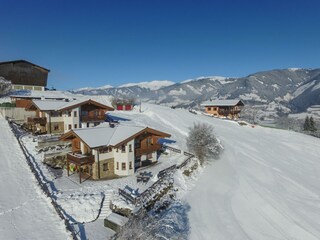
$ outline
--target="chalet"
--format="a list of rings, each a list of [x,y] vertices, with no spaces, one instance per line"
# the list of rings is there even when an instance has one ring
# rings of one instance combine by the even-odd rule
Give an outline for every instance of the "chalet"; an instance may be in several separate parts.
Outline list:
[[[69,101],[47,100],[32,100],[32,103],[28,106],[26,108],[27,111],[35,111],[35,117],[29,117],[27,120],[27,124],[28,128],[34,132],[43,133],[64,133],[72,129],[92,127],[97,125],[105,121],[105,113],[114,109],[110,107],[89,99],[90,100],[76,100],[68,102]]]
[[[162,146],[157,142],[161,138],[171,137],[166,133],[148,127],[117,125],[104,123],[96,127],[81,129],[75,129],[61,136],[61,140],[72,142],[72,153],[67,153],[67,167],[68,171],[77,169],[79,173],[80,182],[83,175],[92,177],[92,179],[109,178],[113,178],[119,176],[124,176],[133,175],[136,169],[141,166],[156,162],[158,158],[158,153]]]
[[[0,62],[0,76],[4,77],[7,80],[11,81],[12,88],[18,90],[35,90],[44,91],[47,85],[47,81],[49,70],[45,68],[24,60],[16,60],[14,61]]]
[[[213,116],[220,117],[226,117],[232,119],[239,119],[241,110],[244,105],[242,101],[240,100],[212,100],[214,101],[210,101],[204,102],[200,105],[204,107],[205,107],[205,112],[208,114],[212,114]]]

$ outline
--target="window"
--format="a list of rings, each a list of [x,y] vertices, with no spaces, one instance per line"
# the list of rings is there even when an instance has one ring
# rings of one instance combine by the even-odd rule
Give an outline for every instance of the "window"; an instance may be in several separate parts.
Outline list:
[[[116,169],[119,170],[119,162],[116,162]]]
[[[147,138],[147,145],[149,145],[147,146],[152,145],[152,138]]]
[[[103,166],[103,171],[105,171],[109,170],[109,167],[108,163],[104,163]]]
[[[129,144],[129,152],[132,152],[132,146],[133,145]]]
[[[72,129],[72,125],[70,124],[68,124],[68,130],[71,130]]]
[[[71,117],[71,111],[68,111],[68,117]]]
[[[87,122],[87,128],[89,128],[89,122]]]
[[[217,107],[215,107],[214,106],[213,111],[217,111]]]
[[[120,170],[126,170],[126,163],[122,163],[122,169]]]
[[[59,126],[56,122],[53,126],[54,127],[54,131],[55,131],[59,130]]]
[[[74,111],[74,117],[77,117],[77,111]]]
[[[206,108],[209,110],[207,111],[211,111],[211,107]]]
[[[124,153],[125,153],[125,145],[122,145],[121,148],[121,152]]]
[[[77,128],[77,124],[74,124],[74,128],[76,129]]]
[[[129,162],[129,169],[132,169],[132,162]]]
[[[148,153],[147,156],[147,160],[151,159],[152,157],[152,153]]]
[[[109,152],[109,148],[107,147],[103,147],[105,148],[100,149],[100,153],[108,153]]]
[[[119,148],[116,148],[116,152],[120,151],[119,150]]]

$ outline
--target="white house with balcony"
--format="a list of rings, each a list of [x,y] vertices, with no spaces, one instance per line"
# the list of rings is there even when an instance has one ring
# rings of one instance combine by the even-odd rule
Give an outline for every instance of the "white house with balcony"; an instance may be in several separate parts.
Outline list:
[[[113,111],[113,108],[100,103],[90,99],[88,100],[75,100],[71,101],[61,100],[32,100],[31,104],[25,108],[27,110],[36,112],[35,117],[29,117],[27,120],[27,124],[30,129],[34,132],[45,133],[65,133],[69,131],[74,129],[92,127],[97,125],[105,121],[105,115],[107,111]]]
[[[161,138],[171,137],[169,134],[147,127],[138,126],[116,125],[104,123],[96,127],[91,128],[75,129],[61,136],[61,140],[72,142],[72,153],[67,154],[67,162],[68,176],[70,171],[78,171],[81,183],[82,176],[91,177],[92,179],[109,178],[114,178],[118,176],[124,176],[133,175],[136,168],[154,163],[158,160],[159,151],[161,150],[161,145],[157,142]]]

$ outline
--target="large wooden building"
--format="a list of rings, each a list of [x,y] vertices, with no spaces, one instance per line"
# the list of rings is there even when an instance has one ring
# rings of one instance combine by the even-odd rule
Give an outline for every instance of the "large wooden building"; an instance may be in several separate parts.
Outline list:
[[[200,105],[205,108],[205,112],[212,115],[216,117],[224,117],[232,119],[239,119],[241,110],[244,105],[242,101],[240,100],[232,99],[228,99],[230,100],[216,100],[204,102]]]
[[[14,61],[0,62],[0,76],[4,77],[5,79],[10,81],[13,89],[20,90],[35,90],[44,91],[47,85],[47,81],[49,70],[45,68],[24,60],[16,60]]]

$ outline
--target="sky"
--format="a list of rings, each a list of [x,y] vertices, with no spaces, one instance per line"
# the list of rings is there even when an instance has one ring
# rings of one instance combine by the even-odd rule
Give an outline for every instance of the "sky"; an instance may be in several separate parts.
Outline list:
[[[293,1],[285,0],[252,1],[246,0],[169,0],[136,0],[44,1],[0,0],[0,18],[1,22],[0,33],[0,61],[24,59],[49,69],[48,86],[64,90],[107,85],[118,86],[126,83],[156,80],[169,80],[177,82],[202,76],[242,77],[260,71],[288,68],[320,68],[320,19],[319,15],[320,1],[316,0]]]

